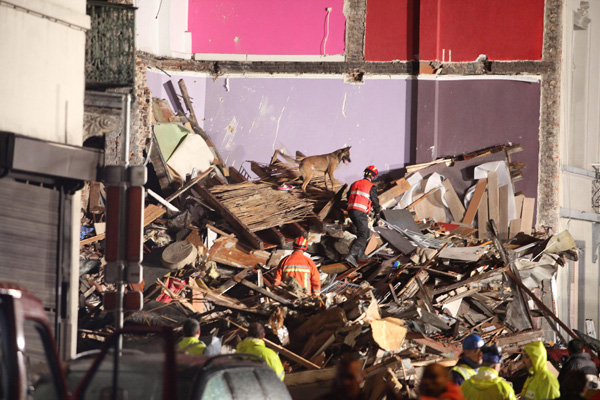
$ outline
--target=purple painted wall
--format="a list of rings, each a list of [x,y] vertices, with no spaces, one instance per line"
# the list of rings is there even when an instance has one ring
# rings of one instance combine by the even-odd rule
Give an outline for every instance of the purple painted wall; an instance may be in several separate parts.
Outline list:
[[[238,166],[245,160],[268,162],[275,149],[285,148],[288,154],[294,154],[297,149],[308,155],[327,153],[348,145],[353,146],[351,152],[352,163],[340,166],[335,175],[339,181],[350,182],[362,176],[362,171],[367,165],[374,164],[382,171],[401,168],[407,163],[410,146],[407,142],[406,128],[407,118],[407,81],[403,79],[367,79],[363,85],[345,84],[340,76],[323,78],[293,77],[230,78],[207,82],[206,118],[205,129],[211,137],[228,164]]]
[[[515,183],[516,191],[522,191],[529,197],[536,197],[537,181],[540,83],[535,82],[481,79],[439,80],[368,79],[361,85],[346,84],[339,76],[315,77],[296,77],[266,76],[220,78],[214,82],[212,77],[186,75],[169,77],[163,73],[150,71],[147,75],[148,86],[155,97],[168,98],[174,104],[172,96],[167,96],[168,81],[172,82],[178,95],[177,81],[183,78],[194,103],[196,115],[229,165],[238,167],[247,160],[268,163],[275,148],[284,149],[291,155],[299,150],[308,155],[323,154],[351,144],[352,164],[340,166],[335,175],[338,180],[348,183],[360,177],[365,166],[374,164],[383,172],[400,169],[409,162],[426,162],[442,156],[457,155],[508,142],[523,144],[524,150],[512,156],[513,161],[525,161],[524,179]]]
[[[148,71],[146,75],[147,85],[151,92],[153,97],[164,99],[168,99],[171,105],[173,112],[177,113],[177,101],[186,113],[187,111],[183,102],[178,84],[178,81],[183,78],[193,105],[200,127],[204,128],[206,93],[206,83],[208,80],[205,76],[175,75],[169,76],[162,72],[158,72]]]
[[[511,156],[512,161],[525,161],[526,167],[523,171],[524,179],[515,183],[516,192],[523,191],[527,197],[536,197],[538,173],[540,89],[539,82],[508,80],[461,80],[442,81],[420,80],[418,84],[418,112],[416,162],[426,162],[442,156],[457,155],[508,142],[521,144],[524,150]]]

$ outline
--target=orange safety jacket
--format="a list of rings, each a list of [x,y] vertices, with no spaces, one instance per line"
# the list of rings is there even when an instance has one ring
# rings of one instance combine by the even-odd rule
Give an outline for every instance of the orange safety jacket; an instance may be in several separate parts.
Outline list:
[[[295,250],[292,254],[282,259],[277,268],[275,274],[275,285],[279,285],[282,281],[287,279],[288,276],[294,278],[302,287],[306,289],[308,294],[320,294],[321,286],[319,272],[316,266],[312,260],[304,255],[303,251],[299,250]]]
[[[365,213],[370,213],[372,206],[371,195],[370,197],[371,190],[374,185],[372,182],[366,179],[362,179],[355,182],[351,185],[348,201],[348,210],[353,209],[359,210]]]

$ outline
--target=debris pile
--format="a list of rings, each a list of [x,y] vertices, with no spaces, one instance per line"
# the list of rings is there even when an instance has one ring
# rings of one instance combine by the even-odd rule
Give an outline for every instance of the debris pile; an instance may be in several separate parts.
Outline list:
[[[221,337],[225,348],[235,349],[250,322],[261,322],[267,329],[267,345],[278,352],[287,368],[286,385],[293,387],[332,379],[335,361],[349,349],[361,354],[368,377],[375,379],[390,368],[409,393],[415,385],[419,368],[434,362],[454,363],[461,351],[461,340],[471,333],[477,333],[487,342],[500,344],[509,358],[524,344],[534,340],[569,341],[562,335],[573,333],[556,318],[550,282],[558,266],[577,257],[574,241],[566,231],[555,235],[533,231],[534,200],[514,191],[513,182],[520,178],[523,164],[511,162],[510,157],[520,146],[500,146],[475,153],[408,167],[406,177],[377,185],[384,214],[380,225],[374,228],[363,259],[354,268],[342,261],[355,236],[345,210],[347,186],[336,182],[334,193],[326,190],[323,179],[314,178],[306,195],[298,189],[281,190],[298,183],[297,165],[278,161],[277,152],[269,164],[250,163],[259,180],[250,180],[246,172],[215,162],[204,169],[190,168],[193,177],[174,179],[164,146],[154,145],[152,163],[161,187],[154,190],[144,213],[144,283],[128,287],[144,293],[144,310],[127,314],[126,323],[179,326],[188,316],[200,319],[203,334]],[[90,231],[81,239],[80,318],[81,347],[92,346],[110,333],[111,314],[103,311],[102,293],[113,288],[103,280],[103,185],[94,181],[85,187],[82,226]],[[292,242],[296,236],[308,237],[308,253],[320,269],[321,296],[309,296],[289,284],[274,285],[274,272],[281,259],[291,253]],[[155,104],[156,122],[185,123],[182,119]],[[193,122],[186,136],[199,129]]]

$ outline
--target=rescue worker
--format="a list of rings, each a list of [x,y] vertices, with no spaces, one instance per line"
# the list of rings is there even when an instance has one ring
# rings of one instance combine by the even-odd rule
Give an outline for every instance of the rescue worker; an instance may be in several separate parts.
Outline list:
[[[482,354],[481,349],[484,345],[483,339],[478,335],[474,334],[470,334],[463,340],[463,351],[456,365],[451,370],[451,378],[454,383],[460,386],[465,381],[475,375],[482,361]]]
[[[527,379],[524,384],[521,395],[521,400],[531,400],[554,399],[560,397],[559,383],[557,379],[547,368],[547,353],[542,341],[535,341],[524,346],[523,353],[523,360],[531,375]]]
[[[184,337],[179,341],[178,346],[180,351],[192,355],[201,355],[205,353],[206,345],[199,339],[201,330],[199,323],[197,320],[189,318],[184,322],[183,327],[183,331]]]
[[[246,339],[239,343],[236,349],[236,353],[243,353],[255,355],[264,360],[268,366],[274,370],[279,379],[284,380],[284,369],[280,359],[276,352],[266,347],[264,342],[265,334],[264,327],[259,323],[254,322],[249,325],[247,337]]]
[[[502,352],[500,347],[496,345],[482,347],[482,364],[479,368],[476,374],[462,384],[461,389],[466,400],[515,400],[516,398],[514,391],[511,385],[502,378],[498,376],[500,369],[500,361],[502,356]]]
[[[364,169],[364,178],[355,182],[351,185],[348,200],[348,212],[351,219],[357,230],[357,237],[345,259],[350,264],[355,267],[358,267],[357,259],[365,258],[364,251],[371,233],[368,223],[369,220],[368,215],[373,209],[375,217],[375,222],[378,222],[381,209],[378,198],[376,188],[373,181],[378,175],[378,171],[376,167],[372,165]]]
[[[584,352],[584,342],[574,339],[568,342],[568,347],[569,357],[562,367],[558,377],[558,380],[561,386],[566,375],[570,371],[582,370],[586,375],[591,375],[590,380],[597,381],[597,377],[598,375],[595,363],[592,361],[589,353]]]
[[[306,237],[300,236],[293,243],[294,252],[290,255],[282,259],[277,268],[275,274],[275,279],[274,283],[277,287],[282,281],[286,282],[289,278],[293,278],[309,295],[319,295],[321,290],[321,283],[318,269],[312,260],[308,257],[304,255],[304,251],[308,249],[308,243]]]
[[[419,388],[419,400],[466,400],[462,393],[460,387],[450,381],[450,376],[447,368],[437,363],[433,363],[426,366],[423,372]]]

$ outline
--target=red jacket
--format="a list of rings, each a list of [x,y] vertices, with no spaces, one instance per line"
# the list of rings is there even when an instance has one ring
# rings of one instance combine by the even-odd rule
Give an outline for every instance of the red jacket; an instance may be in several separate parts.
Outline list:
[[[351,185],[348,199],[348,210],[353,209],[359,210],[365,213],[369,213],[372,207],[371,194],[371,189],[373,188],[374,184],[370,181],[366,179],[362,179],[355,182]]]
[[[440,394],[438,397],[434,397],[421,395],[418,399],[421,400],[465,400],[465,399],[459,386],[453,383],[449,383],[444,393]]]
[[[308,294],[319,294],[321,289],[320,279],[318,269],[312,260],[304,255],[303,251],[299,250],[295,250],[292,254],[282,259],[277,268],[275,274],[275,285],[278,285],[289,276],[295,279],[302,287],[306,289]]]

